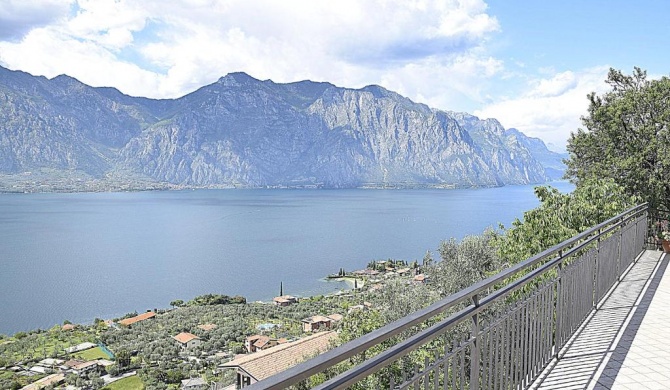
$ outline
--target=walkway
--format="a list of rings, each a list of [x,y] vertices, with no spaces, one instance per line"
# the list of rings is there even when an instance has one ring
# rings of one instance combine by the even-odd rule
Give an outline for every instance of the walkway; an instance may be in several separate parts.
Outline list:
[[[126,378],[132,376],[136,375],[138,373],[135,371],[131,371],[122,374],[118,376],[112,376],[108,374],[106,375],[101,376],[101,379],[103,379],[105,386],[109,384]]]
[[[561,360],[549,367],[531,389],[587,389],[591,390],[620,389],[670,389],[670,271],[665,275],[670,255],[663,256],[660,251],[646,251],[596,312],[591,315],[570,341]]]

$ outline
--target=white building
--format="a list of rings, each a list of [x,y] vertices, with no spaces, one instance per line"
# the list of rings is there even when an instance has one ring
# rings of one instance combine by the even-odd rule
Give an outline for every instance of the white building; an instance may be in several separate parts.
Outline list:
[[[182,348],[186,349],[190,349],[199,346],[201,343],[201,339],[197,336],[187,332],[183,332],[173,337],[173,338],[181,344]]]

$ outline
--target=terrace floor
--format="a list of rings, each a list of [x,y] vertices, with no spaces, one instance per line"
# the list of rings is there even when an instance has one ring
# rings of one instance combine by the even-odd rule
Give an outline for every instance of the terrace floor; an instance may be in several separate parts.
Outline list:
[[[670,272],[666,272],[670,256],[659,251],[647,250],[623,278],[620,283],[603,302],[601,307],[590,316],[571,339],[561,359],[549,366],[538,380],[533,384],[532,389],[593,389],[597,390],[612,389],[670,389]]]

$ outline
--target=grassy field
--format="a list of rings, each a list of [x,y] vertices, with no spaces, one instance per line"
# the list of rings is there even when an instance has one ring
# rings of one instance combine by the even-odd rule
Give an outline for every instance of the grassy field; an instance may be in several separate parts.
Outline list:
[[[8,370],[1,370],[0,373],[0,379],[11,379],[13,376],[13,372],[12,372]]]
[[[8,359],[13,362],[17,362],[31,360],[38,360],[55,355],[61,356],[65,354],[65,348],[87,341],[91,341],[91,336],[79,330],[64,332],[60,331],[60,327],[58,326],[46,331],[38,333],[36,332],[21,338],[22,339],[11,338],[0,345],[0,356]]]
[[[76,353],[74,356],[78,358],[86,361],[100,359],[105,359],[109,360],[111,358],[106,354],[104,353],[100,347],[96,347],[80,352]]]
[[[102,390],[144,390],[145,387],[141,379],[136,375],[134,376],[128,377],[112,383],[104,387]]]

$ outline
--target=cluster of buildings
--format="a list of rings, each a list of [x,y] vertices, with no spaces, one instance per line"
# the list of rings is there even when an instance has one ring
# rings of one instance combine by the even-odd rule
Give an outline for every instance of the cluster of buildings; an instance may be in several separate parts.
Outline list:
[[[427,283],[429,279],[428,275],[422,274],[418,268],[400,268],[398,269],[389,267],[382,271],[368,269],[353,271],[352,274],[354,277],[367,279],[366,280],[372,284],[371,290],[382,288],[383,278],[387,279],[388,278],[400,276],[403,277],[410,277],[410,283],[419,284]],[[383,264],[387,262],[379,262]]]
[[[244,344],[247,354],[237,356],[232,360],[218,366],[222,368],[231,368],[236,370],[236,382],[233,388],[240,389],[283,371],[309,358],[322,353],[333,347],[336,338],[335,325],[344,318],[340,313],[329,315],[315,315],[301,320],[302,332],[315,334],[294,341],[290,341],[284,338],[272,338],[266,335],[257,334],[247,337]],[[381,289],[382,278],[401,276],[411,277],[410,283],[420,284],[428,282],[428,277],[414,269],[407,268],[399,269],[390,268],[385,271],[367,269],[353,272],[354,277],[361,277],[375,283],[370,289]],[[298,302],[298,298],[288,295],[281,295],[273,299],[273,304],[282,307],[288,306]],[[350,307],[349,311],[370,309],[371,303],[366,303]],[[228,387],[218,387],[214,385],[215,389],[228,389]]]
[[[302,330],[307,333],[315,333],[309,336],[296,340],[289,340],[285,338],[274,338],[261,334],[252,335],[247,337],[244,344],[247,354],[239,355],[229,362],[219,365],[219,369],[235,369],[236,375],[236,383],[230,388],[239,389],[245,387],[283,371],[309,358],[322,353],[333,347],[337,335],[334,329],[335,325],[343,319],[343,315],[335,313],[327,316],[319,315],[312,316],[301,320]],[[295,298],[290,296],[281,296],[274,299],[274,305],[285,306],[298,302]],[[213,388],[219,388],[215,384]]]
[[[68,360],[48,358],[36,363],[29,368],[25,368],[17,366],[10,367],[9,370],[17,373],[24,372],[24,375],[29,376],[43,374],[61,373],[65,375],[72,373],[77,375],[82,376],[91,372],[103,370],[108,366],[114,364],[114,362],[106,359],[100,359],[88,361],[74,359]]]
[[[340,314],[335,313],[328,315],[315,315],[301,320],[302,331],[313,335],[296,340],[289,340],[285,338],[273,338],[264,334],[255,334],[246,338],[244,344],[247,354],[237,356],[229,362],[218,365],[222,369],[236,369],[236,383],[229,388],[239,389],[283,371],[309,358],[320,354],[333,347],[337,335],[333,329],[344,317]],[[111,360],[100,359],[92,361],[44,359],[27,370],[35,375],[42,374],[47,376],[23,388],[27,390],[39,389],[51,385],[55,386],[63,382],[66,375],[70,373],[82,376],[97,370],[103,374],[107,366],[113,364]],[[428,277],[414,269],[407,268],[397,269],[390,268],[384,271],[368,269],[353,272],[354,277],[359,277],[373,283],[370,290],[383,288],[383,278],[395,276],[411,277],[409,282],[418,284],[428,282]],[[199,347],[202,343],[201,337],[188,332],[182,332],[171,337],[185,351]],[[155,320],[156,316],[155,310],[118,321],[114,326],[130,327],[142,321]],[[188,390],[209,389],[209,385],[201,378],[182,379],[181,389]],[[281,295],[273,299],[273,304],[282,307],[298,303],[298,298],[288,295]],[[67,349],[67,353],[74,353],[97,346],[92,343],[84,343]],[[348,312],[367,309],[372,305],[366,303],[350,307]],[[197,327],[205,332],[216,328],[216,324],[202,324]],[[259,330],[272,330],[275,324],[262,324],[266,327]],[[74,329],[75,325],[63,325],[63,331]],[[17,366],[11,369],[24,370]],[[216,383],[212,388],[218,388]]]
[[[20,375],[32,376],[37,375],[46,375],[46,376],[22,388],[21,390],[35,390],[43,388],[50,385],[55,386],[63,382],[68,374],[73,374],[82,377],[89,375],[94,372],[102,374],[106,374],[106,367],[114,364],[113,360],[99,359],[87,361],[83,360],[75,359],[66,360],[62,359],[46,358],[36,363],[30,367],[22,367],[18,366],[10,367],[9,370]],[[83,343],[67,349],[67,353],[74,353],[98,346],[92,343]]]

